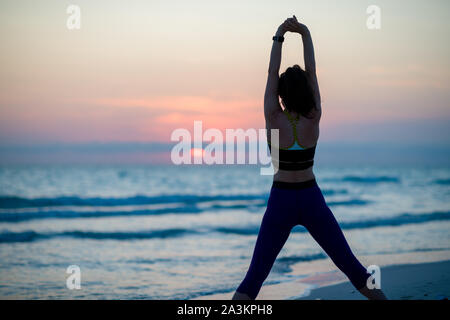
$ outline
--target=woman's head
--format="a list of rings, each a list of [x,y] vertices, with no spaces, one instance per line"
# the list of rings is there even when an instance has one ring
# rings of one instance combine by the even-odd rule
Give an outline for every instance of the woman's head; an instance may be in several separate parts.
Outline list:
[[[288,67],[285,72],[280,75],[278,87],[278,93],[281,98],[284,105],[287,110],[296,112],[306,117],[310,117],[312,109],[316,108],[313,91],[307,74],[298,64],[291,67]]]

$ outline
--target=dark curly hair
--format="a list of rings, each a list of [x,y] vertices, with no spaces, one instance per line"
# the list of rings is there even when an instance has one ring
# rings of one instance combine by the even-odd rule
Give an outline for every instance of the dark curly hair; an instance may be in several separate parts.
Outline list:
[[[282,100],[284,105],[287,110],[296,112],[307,118],[311,118],[311,111],[316,108],[316,105],[313,92],[307,73],[297,64],[287,68],[285,72],[280,75],[278,86],[278,93]]]

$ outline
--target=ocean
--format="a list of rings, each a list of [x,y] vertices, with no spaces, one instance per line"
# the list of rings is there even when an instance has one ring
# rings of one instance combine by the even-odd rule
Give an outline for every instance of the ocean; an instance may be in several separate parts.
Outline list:
[[[260,176],[258,166],[223,166],[119,165],[62,165],[41,164],[37,165],[0,165],[0,299],[191,299],[213,294],[235,291],[247,271],[270,189],[272,176]],[[322,165],[315,169],[316,178],[355,255],[374,255],[394,253],[417,253],[450,249],[450,167],[443,165],[372,165],[342,166]],[[293,265],[300,262],[327,259],[326,255],[302,226],[296,226],[278,257],[265,284],[288,282],[307,275],[289,274]],[[67,268],[72,265],[79,266],[81,274],[81,290],[71,290],[66,286]]]

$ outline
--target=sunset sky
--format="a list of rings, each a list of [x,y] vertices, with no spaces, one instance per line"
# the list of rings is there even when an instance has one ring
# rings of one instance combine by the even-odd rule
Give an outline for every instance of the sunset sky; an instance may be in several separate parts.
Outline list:
[[[233,1],[126,1],[100,0],[46,1],[2,0],[0,7],[0,30],[2,42],[0,53],[0,144],[13,144],[61,142],[66,143],[104,142],[169,142],[171,132],[177,128],[192,129],[194,120],[203,120],[203,128],[263,128],[263,95],[273,36],[279,24],[293,14],[310,28],[315,47],[319,81],[322,96],[323,120],[321,124],[321,141],[450,143],[450,42],[450,1],[436,1],[333,1]],[[301,38],[296,34],[287,34],[283,47],[281,71],[293,64],[303,65]],[[381,30],[369,30],[366,26],[366,8],[373,3],[381,8]],[[66,9],[71,3],[81,7],[81,30],[68,30]]]

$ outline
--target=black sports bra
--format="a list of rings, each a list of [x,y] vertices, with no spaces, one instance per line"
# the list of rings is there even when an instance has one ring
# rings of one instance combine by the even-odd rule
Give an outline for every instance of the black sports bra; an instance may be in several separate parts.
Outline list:
[[[300,145],[297,138],[296,131],[296,125],[299,118],[298,117],[294,119],[288,112],[285,108],[284,112],[287,116],[291,124],[293,129],[294,141],[292,145],[288,148],[279,148],[279,159],[273,159],[273,154],[271,159],[279,161],[279,169],[289,171],[302,170],[307,169],[313,166],[314,162],[314,157],[315,153],[316,145],[312,147],[306,148]],[[268,143],[270,152],[272,151],[270,142]]]
[[[289,171],[302,170],[307,169],[313,166],[314,162],[314,158],[316,146],[306,149],[298,150],[291,150],[279,149],[279,159],[274,159],[272,154],[272,160],[279,160],[279,169]],[[272,151],[271,146],[269,143],[269,150]]]

